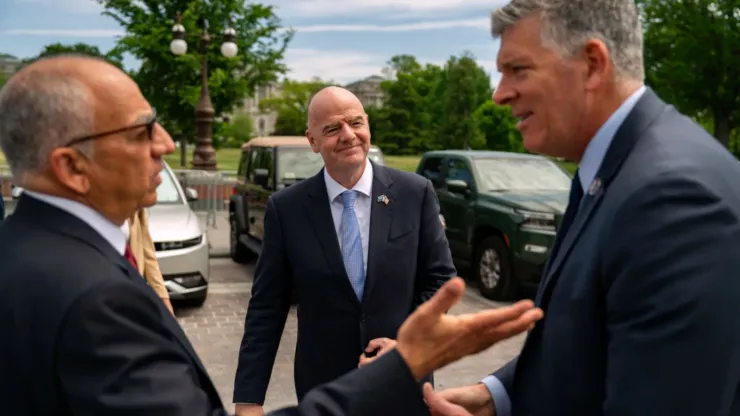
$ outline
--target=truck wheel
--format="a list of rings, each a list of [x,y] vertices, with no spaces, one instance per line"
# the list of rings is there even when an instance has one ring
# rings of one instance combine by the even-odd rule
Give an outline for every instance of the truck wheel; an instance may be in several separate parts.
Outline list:
[[[251,259],[252,253],[239,239],[240,235],[238,226],[236,216],[232,211],[229,215],[230,233],[230,258],[237,263],[243,264],[249,262]]]
[[[476,249],[476,253],[474,266],[475,280],[482,296],[495,301],[506,301],[511,300],[516,291],[511,269],[507,248],[503,240],[497,236],[490,236],[481,241]]]

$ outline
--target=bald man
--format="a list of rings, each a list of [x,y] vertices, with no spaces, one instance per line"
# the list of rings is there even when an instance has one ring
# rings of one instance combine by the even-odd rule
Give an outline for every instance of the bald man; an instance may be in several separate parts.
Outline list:
[[[141,207],[154,205],[163,156],[175,150],[171,138],[157,122],[152,108],[130,78],[113,66],[96,59],[64,56],[39,60],[14,75],[0,92],[0,145],[11,167],[14,182],[25,189],[14,213],[0,228],[0,415],[76,416],[81,415],[154,416],[227,416],[220,398],[193,348],[170,312],[129,261],[130,253],[120,226]],[[460,298],[464,284],[456,278],[417,311],[401,329],[397,348],[380,359],[332,383],[314,389],[299,406],[275,412],[274,416],[373,416],[381,414],[413,414],[423,402],[417,385],[426,373],[524,330],[543,315],[529,304],[467,316],[447,317],[442,314]]]
[[[298,301],[298,339],[294,364],[295,388],[299,400],[312,388],[370,362],[393,348],[398,328],[411,312],[433,295],[445,281],[456,275],[446,237],[439,219],[439,206],[432,184],[421,176],[374,164],[367,157],[371,139],[367,115],[357,97],[344,88],[328,87],[317,93],[310,102],[306,135],[314,152],[321,154],[326,166],[313,177],[277,192],[268,200],[265,216],[265,235],[256,269],[239,356],[234,392],[238,415],[260,415],[277,350],[291,302],[292,288],[296,289]]]

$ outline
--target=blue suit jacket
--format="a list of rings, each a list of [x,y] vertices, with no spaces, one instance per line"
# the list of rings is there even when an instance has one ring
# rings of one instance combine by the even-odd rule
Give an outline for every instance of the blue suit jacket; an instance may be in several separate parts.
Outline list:
[[[577,215],[557,254],[551,259],[540,287],[539,305],[545,310],[545,317],[528,336],[520,356],[493,374],[501,380],[510,398],[513,416],[614,416],[715,416],[740,414],[740,189],[740,163],[704,130],[659,99],[649,88],[618,130],[597,175],[602,185],[596,193],[585,195]]]
[[[5,216],[5,210],[3,197],[1,192],[0,194],[0,221],[1,223]]]

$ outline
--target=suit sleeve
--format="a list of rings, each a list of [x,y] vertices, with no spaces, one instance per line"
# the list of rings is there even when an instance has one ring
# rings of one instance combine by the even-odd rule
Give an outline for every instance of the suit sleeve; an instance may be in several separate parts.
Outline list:
[[[428,408],[424,403],[419,385],[398,352],[394,350],[383,355],[370,364],[348,373],[334,381],[312,389],[297,406],[269,413],[268,416],[366,416],[389,415],[418,415],[429,414]]]
[[[419,306],[433,296],[440,287],[448,280],[457,275],[452,259],[448,241],[443,227],[440,220],[440,209],[439,202],[431,182],[426,180],[421,214],[418,257],[417,264],[415,306]]]
[[[143,208],[139,213],[140,219],[139,225],[143,242],[144,264],[144,276],[146,280],[158,296],[163,299],[169,299],[169,294],[165,285],[156,255],[154,244],[149,229],[148,216]]]
[[[148,416],[173,416],[196,415],[225,416],[224,410],[213,410],[216,406],[198,385],[195,371],[188,353],[168,336],[170,332],[162,323],[161,307],[155,304],[151,298],[130,282],[110,280],[91,288],[71,307],[60,330],[56,358],[56,369],[61,388],[72,414],[85,415]]]
[[[711,192],[699,182],[666,176],[635,191],[616,212],[611,231],[604,239],[610,243],[603,264],[606,328],[608,339],[604,416],[716,416],[730,414],[730,407],[735,398],[740,375],[740,283],[738,273],[740,269],[740,225],[737,206],[731,208],[726,203],[737,194],[727,196],[727,200]]]
[[[290,307],[292,288],[290,265],[285,252],[285,243],[278,213],[273,198],[269,197],[267,204],[264,223],[264,236],[261,252],[256,265],[251,295],[245,320],[244,332],[238,356],[233,399],[234,403],[242,403],[263,404],[279,344]]]

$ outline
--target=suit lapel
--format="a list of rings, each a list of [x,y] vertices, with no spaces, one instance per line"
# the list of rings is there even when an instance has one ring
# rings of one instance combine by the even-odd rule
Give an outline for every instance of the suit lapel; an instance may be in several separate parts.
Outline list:
[[[307,213],[314,230],[316,237],[320,244],[326,261],[329,266],[332,275],[337,277],[339,281],[338,283],[343,289],[354,301],[359,307],[359,301],[350,282],[345,269],[331,211],[329,199],[324,178],[324,170],[322,169],[319,173],[310,179],[312,182],[309,187],[308,199],[306,203]]]
[[[373,182],[372,189],[369,234],[368,260],[367,264],[365,288],[363,296],[363,301],[368,298],[374,287],[378,277],[378,273],[376,271],[377,265],[383,263],[382,248],[389,236],[393,215],[393,210],[395,198],[390,188],[393,182],[385,168],[373,163]],[[383,196],[387,197],[391,201],[387,204],[377,201]]]
[[[584,197],[572,225],[565,236],[554,258],[549,261],[545,271],[544,278],[537,296],[536,302],[538,306],[544,307],[548,301],[551,291],[559,276],[559,272],[568,256],[605,194],[609,184],[615,176],[637,141],[659,114],[666,109],[666,104],[648,87],[643,95],[618,129],[613,139],[592,185],[599,184],[584,191]]]

